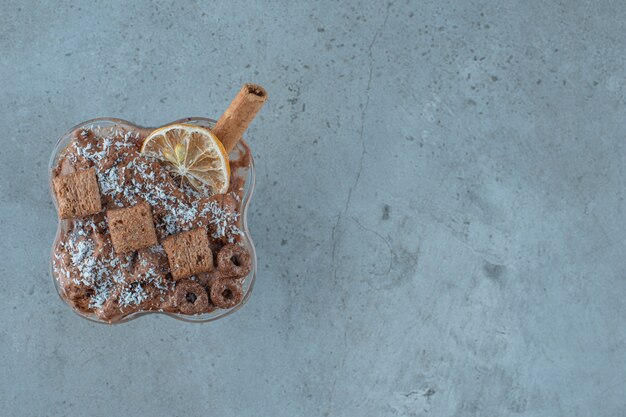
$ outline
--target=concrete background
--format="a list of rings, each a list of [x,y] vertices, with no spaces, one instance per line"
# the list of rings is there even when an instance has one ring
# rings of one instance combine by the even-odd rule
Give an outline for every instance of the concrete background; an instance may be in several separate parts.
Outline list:
[[[626,415],[626,264],[624,183],[626,179],[625,64],[626,4],[614,1],[361,1],[195,2],[136,1],[42,2],[1,0],[0,29],[0,275],[0,408],[5,416],[597,416]],[[244,81],[265,84],[272,98],[248,134],[258,165],[258,187],[249,218],[261,268],[252,300],[240,313],[212,324],[195,325],[155,316],[112,327],[93,324],[76,317],[56,296],[48,271],[49,253],[57,223],[47,184],[47,162],[56,139],[72,125],[97,116],[117,116],[149,126],[192,115],[219,116]]]

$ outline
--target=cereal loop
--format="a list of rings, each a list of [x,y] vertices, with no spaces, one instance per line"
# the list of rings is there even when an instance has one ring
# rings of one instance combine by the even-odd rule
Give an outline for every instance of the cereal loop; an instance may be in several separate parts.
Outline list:
[[[224,277],[233,278],[242,278],[249,274],[251,267],[251,258],[249,252],[241,246],[232,244],[226,244],[219,252],[217,258],[218,268]]]
[[[181,280],[176,285],[174,296],[175,305],[181,313],[190,315],[197,314],[207,311],[209,308],[209,301],[207,292],[201,284],[195,281],[187,280]]]
[[[243,292],[241,284],[235,280],[227,279],[221,279],[214,282],[210,289],[210,295],[212,303],[219,308],[230,308],[240,303],[243,297]]]

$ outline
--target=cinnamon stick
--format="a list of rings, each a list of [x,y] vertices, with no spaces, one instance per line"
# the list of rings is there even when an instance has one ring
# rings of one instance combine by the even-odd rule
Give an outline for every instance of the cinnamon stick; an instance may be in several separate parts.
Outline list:
[[[261,85],[246,83],[241,89],[217,122],[212,131],[222,143],[227,152],[230,152],[241,138],[243,134],[248,127],[267,99],[267,92]]]

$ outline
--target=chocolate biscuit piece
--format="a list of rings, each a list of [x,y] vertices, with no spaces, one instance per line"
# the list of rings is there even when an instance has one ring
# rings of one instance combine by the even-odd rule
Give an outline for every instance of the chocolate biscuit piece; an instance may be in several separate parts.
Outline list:
[[[117,322],[121,320],[132,313],[158,310],[160,306],[160,290],[155,287],[152,283],[135,281],[116,289],[108,298],[103,305],[95,310],[95,314],[99,319],[110,323]]]
[[[85,313],[90,311],[90,306],[91,298],[94,294],[94,290],[89,287],[84,285],[71,282],[65,289],[66,298],[73,307],[80,312]]]
[[[170,236],[162,242],[164,249],[167,254],[171,272],[174,280],[179,280],[197,274],[209,271],[213,269],[213,259],[206,231],[203,227],[195,229]]]
[[[107,210],[107,219],[112,242],[116,253],[120,254],[151,246],[157,244],[158,242],[152,218],[151,206],[145,201],[134,206],[117,209]]]
[[[94,167],[85,170],[72,173],[67,175],[55,177],[52,181],[57,198],[60,219],[64,219],[83,217],[100,212],[102,208],[98,184]]]
[[[216,281],[211,285],[210,292],[210,301],[216,306],[224,309],[233,307],[241,302],[243,298],[243,291],[241,283],[235,280],[229,279],[221,279]]]
[[[116,291],[116,293],[109,296],[109,298],[105,301],[103,305],[95,310],[95,314],[97,318],[103,321],[110,323],[116,322],[122,319],[125,313],[121,309],[119,303],[119,291]]]

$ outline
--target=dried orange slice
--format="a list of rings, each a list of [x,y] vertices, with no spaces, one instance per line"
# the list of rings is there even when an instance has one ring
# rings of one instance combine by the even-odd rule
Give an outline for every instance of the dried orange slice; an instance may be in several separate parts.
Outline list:
[[[227,192],[229,186],[230,170],[228,155],[222,144],[213,133],[206,128],[198,126],[183,124],[173,124],[155,130],[146,138],[142,146],[141,153],[145,155],[159,160],[174,177],[180,178],[181,186],[186,182],[199,192],[207,195],[222,194]]]

